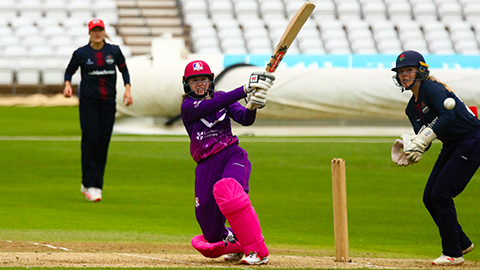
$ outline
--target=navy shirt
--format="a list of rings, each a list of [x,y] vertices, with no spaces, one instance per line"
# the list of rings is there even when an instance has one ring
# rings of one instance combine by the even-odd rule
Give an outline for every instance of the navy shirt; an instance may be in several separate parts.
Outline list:
[[[452,92],[447,90],[443,84],[429,79],[421,83],[417,100],[416,102],[413,94],[406,108],[405,112],[409,119],[416,134],[424,126],[431,127],[437,136],[442,142],[447,143],[456,141],[475,130],[480,129],[480,122],[469,108]],[[448,110],[444,107],[443,102],[448,97],[454,98],[456,105],[454,109]]]
[[[125,59],[119,47],[119,46],[106,43],[100,50],[95,50],[88,44],[79,48],[74,52],[65,72],[65,81],[71,81],[73,75],[80,66],[81,70],[81,81],[78,91],[80,96],[96,99],[115,99],[116,93],[116,78],[117,78],[115,66],[118,66],[120,72],[122,73],[124,84],[130,84],[130,79]]]

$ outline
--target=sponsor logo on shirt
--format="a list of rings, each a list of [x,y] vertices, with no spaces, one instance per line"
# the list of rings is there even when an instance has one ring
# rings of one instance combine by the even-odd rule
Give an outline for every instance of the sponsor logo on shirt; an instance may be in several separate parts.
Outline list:
[[[197,140],[199,141],[203,140],[207,138],[213,137],[217,137],[217,136],[221,135],[222,131],[223,130],[212,130],[208,131],[203,131],[197,132],[196,137]],[[205,147],[208,147],[208,145],[205,145]]]
[[[93,65],[94,63],[89,57],[86,63],[88,65]]]
[[[95,70],[88,73],[90,75],[111,75],[115,74],[115,70]]]
[[[422,113],[425,114],[429,112],[429,107],[424,103],[426,102],[422,102],[421,107],[422,105]]]
[[[201,100],[197,100],[193,102],[194,108],[198,108],[199,104],[200,106]]]
[[[113,64],[114,62],[114,60],[112,56],[111,55],[107,55],[105,59],[106,63],[109,64]]]

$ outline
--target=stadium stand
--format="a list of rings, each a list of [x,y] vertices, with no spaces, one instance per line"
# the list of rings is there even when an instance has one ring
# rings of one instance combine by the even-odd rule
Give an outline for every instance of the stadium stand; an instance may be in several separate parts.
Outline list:
[[[150,53],[150,46],[152,38],[166,32],[172,32],[177,36],[183,36],[184,31],[177,2],[173,0],[84,0],[80,1],[68,0],[1,0],[0,5],[0,94],[26,94],[42,92],[47,93],[63,91],[63,73],[74,50],[88,42],[87,22],[96,17],[103,19],[106,24],[106,30],[110,37],[112,43],[119,45],[126,56],[146,54]],[[79,82],[79,76],[74,76],[74,84]]]
[[[250,54],[270,54],[290,19],[305,0],[87,0],[83,1],[65,0],[1,0],[0,8],[0,85],[2,89],[15,89],[16,93],[22,82],[32,85],[35,81],[21,81],[20,65],[9,66],[10,61],[25,60],[50,61],[45,66],[37,64],[39,83],[33,91],[49,89],[57,84],[57,91],[62,83],[60,70],[64,69],[74,49],[87,41],[86,24],[93,17],[102,18],[107,24],[107,31],[115,44],[120,45],[127,56],[149,54],[151,39],[168,31],[177,37],[184,37],[191,51],[197,53]],[[478,0],[310,0],[316,4],[316,8],[290,49],[288,54],[397,54],[400,50],[414,49],[426,54],[480,54],[480,4]]]
[[[314,27],[303,27],[298,40],[289,53],[310,53],[314,52],[336,54],[373,54],[384,53],[395,54],[404,49],[417,49],[426,54],[478,54],[479,49],[478,45],[480,28],[480,3],[474,0],[312,0],[317,6],[309,23],[315,23]],[[211,48],[204,46],[196,46],[194,39],[192,48],[194,52],[217,51],[224,53],[230,49],[221,43],[226,33],[232,34],[228,38],[238,40],[245,47],[236,46],[236,51],[245,51],[252,53],[263,51],[256,45],[267,44],[264,40],[254,41],[259,44],[250,44],[253,40],[250,33],[252,28],[263,34],[267,31],[270,36],[278,37],[279,30],[285,27],[289,20],[304,1],[300,0],[225,0],[221,6],[217,0],[178,0],[186,17],[185,23],[191,27],[191,35],[196,36],[205,31],[194,19],[211,21],[217,12],[231,15],[229,25],[233,25],[229,33],[228,26],[218,26],[222,23],[209,23],[210,38],[217,38],[220,42],[210,42],[211,46],[218,46],[218,48]],[[189,12],[195,12],[194,18],[189,17]],[[277,41],[270,39],[274,45]],[[308,32],[301,38],[303,32]]]

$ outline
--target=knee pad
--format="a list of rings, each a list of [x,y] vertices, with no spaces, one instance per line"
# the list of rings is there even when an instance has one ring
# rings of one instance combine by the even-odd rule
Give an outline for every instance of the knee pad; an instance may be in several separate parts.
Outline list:
[[[264,238],[261,232],[260,224],[256,213],[252,206],[248,195],[240,184],[234,178],[224,178],[216,183],[213,188],[213,193],[220,210],[229,223],[237,239],[241,243],[244,250],[244,253],[248,255],[251,252],[257,252],[260,256],[264,257],[268,256],[268,250],[265,243]]]
[[[234,253],[240,253],[244,251],[241,245],[238,241],[233,244],[227,242],[227,244],[223,241],[212,243],[207,242],[203,236],[204,235],[197,235],[192,238],[191,242],[192,246],[204,256],[210,258],[216,258],[221,256],[225,254]]]

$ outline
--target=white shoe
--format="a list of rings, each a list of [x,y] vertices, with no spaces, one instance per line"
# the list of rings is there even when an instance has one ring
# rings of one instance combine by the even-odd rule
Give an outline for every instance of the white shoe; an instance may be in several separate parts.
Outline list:
[[[227,261],[231,261],[233,262],[238,261],[242,259],[244,255],[243,253],[231,253],[229,254],[225,254],[224,258],[226,262]]]
[[[248,256],[241,260],[242,265],[243,264],[254,265],[258,265],[267,264],[268,262],[268,258],[259,256],[256,252],[250,252],[250,254]]]
[[[463,257],[453,257],[442,254],[439,258],[435,259],[432,263],[434,265],[459,265],[463,264],[465,260],[464,259]]]
[[[91,188],[87,188],[87,190],[84,194],[87,200],[91,202],[97,202],[101,201],[102,197],[102,191],[100,188],[90,187]]]
[[[471,246],[470,246],[467,248],[463,250],[462,249],[462,254],[464,255],[471,252],[472,250],[473,252],[474,246],[472,242]]]
[[[81,185],[81,193],[85,195],[85,194],[88,190],[88,188],[84,188],[86,187],[82,184]]]

